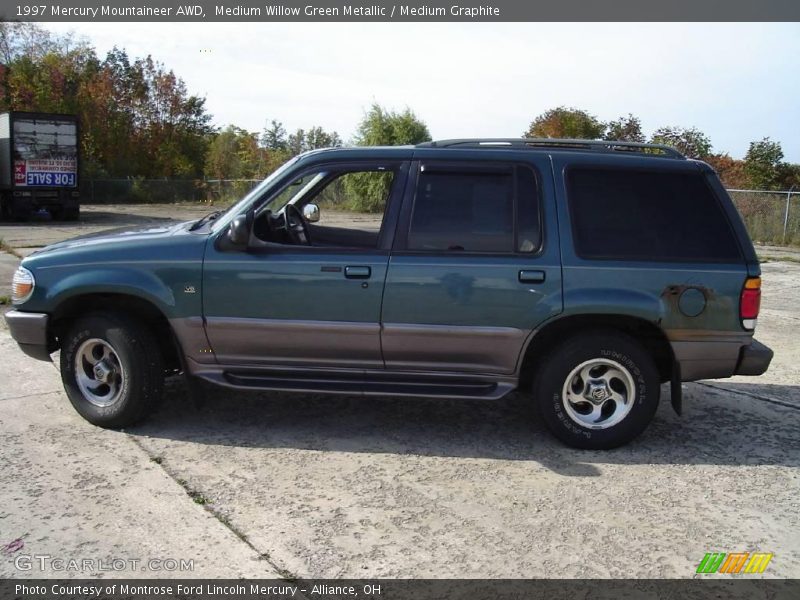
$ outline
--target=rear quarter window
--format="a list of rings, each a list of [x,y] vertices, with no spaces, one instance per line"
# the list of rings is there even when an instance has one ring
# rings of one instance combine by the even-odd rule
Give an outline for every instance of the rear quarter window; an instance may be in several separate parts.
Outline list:
[[[742,262],[741,251],[723,208],[701,173],[693,173],[585,167],[572,167],[567,170],[567,193],[576,254],[582,258],[643,261],[704,262]]]

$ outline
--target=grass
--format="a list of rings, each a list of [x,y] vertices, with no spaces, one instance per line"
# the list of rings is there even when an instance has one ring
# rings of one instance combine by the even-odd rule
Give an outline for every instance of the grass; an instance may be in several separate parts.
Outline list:
[[[9,245],[0,237],[0,250],[21,259],[24,257],[18,253],[14,248]]]
[[[203,496],[201,492],[195,490],[187,489],[186,492],[189,497],[197,504],[202,505],[206,505],[210,503],[210,502],[207,498]]]

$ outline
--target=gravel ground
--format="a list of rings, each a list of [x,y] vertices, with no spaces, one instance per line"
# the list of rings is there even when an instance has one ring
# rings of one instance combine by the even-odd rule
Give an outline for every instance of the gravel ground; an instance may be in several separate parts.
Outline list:
[[[764,265],[764,300],[757,336],[777,352],[770,371],[762,376],[685,384],[685,415],[676,417],[665,394],[653,425],[634,444],[609,452],[582,452],[562,447],[529,412],[528,398],[518,393],[498,402],[385,399],[278,394],[241,394],[207,388],[200,406],[188,397],[180,379],[169,380],[166,405],[147,423],[125,432],[106,432],[90,426],[73,411],[61,389],[56,369],[23,356],[0,324],[0,545],[22,538],[23,553],[146,559],[166,556],[194,559],[192,576],[411,577],[692,577],[705,552],[765,551],[776,554],[764,576],[800,578],[800,346],[795,335],[800,317],[800,263],[774,259]],[[80,225],[1,226],[0,236],[24,253],[32,247],[97,228],[204,213],[205,208],[139,207],[120,215],[105,207],[87,207]],[[73,576],[81,573],[18,571],[11,556],[0,556],[0,576]],[[164,576],[163,572],[125,571],[103,576]],[[0,262],[0,277],[16,263],[8,256]]]

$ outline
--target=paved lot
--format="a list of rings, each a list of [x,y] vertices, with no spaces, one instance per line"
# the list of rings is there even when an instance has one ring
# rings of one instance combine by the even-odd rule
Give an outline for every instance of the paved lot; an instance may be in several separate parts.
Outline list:
[[[141,571],[142,563],[103,576],[252,576],[297,575],[303,577],[690,577],[705,552],[758,550],[776,553],[766,575],[800,578],[800,345],[796,333],[800,320],[800,263],[775,260],[764,265],[764,304],[757,337],[774,348],[777,356],[767,376],[686,384],[684,417],[673,415],[666,396],[649,430],[632,445],[610,452],[580,452],[562,447],[528,414],[526,398],[518,394],[499,402],[373,399],[279,394],[240,394],[207,389],[201,407],[190,400],[178,378],[169,382],[167,403],[151,421],[126,432],[103,431],[87,424],[71,410],[54,367],[23,356],[0,324],[0,545],[21,538],[24,547],[0,559],[0,576],[79,575],[50,569],[20,572],[13,560],[24,553],[74,558],[141,560],[172,558],[194,561],[194,572]],[[0,234],[8,243],[32,246],[128,220],[139,222],[184,214],[173,207],[138,207],[135,213],[118,219],[106,206],[77,226],[0,226]],[[17,260],[5,255],[0,268],[12,269]]]

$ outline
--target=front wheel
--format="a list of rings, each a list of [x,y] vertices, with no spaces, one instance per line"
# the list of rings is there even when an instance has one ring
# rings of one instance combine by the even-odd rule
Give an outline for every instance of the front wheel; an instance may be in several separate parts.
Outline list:
[[[643,432],[652,419],[658,405],[660,392],[659,376],[652,357],[638,342],[623,333],[598,331],[573,337],[557,347],[542,365],[537,374],[535,386],[536,402],[541,416],[552,433],[568,445],[584,449],[610,449],[627,443]]]
[[[125,317],[112,313],[95,313],[79,319],[70,329],[62,341],[60,365],[63,384],[70,401],[79,414],[94,425],[110,428],[121,428],[134,424],[148,415],[161,398],[163,390],[164,370],[160,349],[153,334],[146,328]]]

